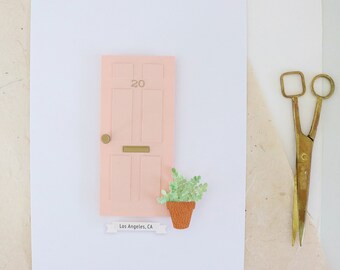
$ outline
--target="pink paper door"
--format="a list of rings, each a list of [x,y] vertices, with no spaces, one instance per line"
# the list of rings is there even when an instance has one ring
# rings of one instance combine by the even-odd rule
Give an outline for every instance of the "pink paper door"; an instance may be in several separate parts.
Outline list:
[[[160,189],[168,189],[168,184],[171,179],[170,171],[173,164],[174,103],[175,57],[127,56],[103,56],[102,63],[101,110],[101,134],[102,138],[101,143],[101,215],[124,216],[154,216],[169,215],[165,206],[157,203],[156,198],[160,196]]]

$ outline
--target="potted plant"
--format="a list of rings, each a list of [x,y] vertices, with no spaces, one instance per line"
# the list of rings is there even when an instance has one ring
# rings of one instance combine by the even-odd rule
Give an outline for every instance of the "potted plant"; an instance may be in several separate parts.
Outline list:
[[[184,229],[189,227],[192,213],[195,206],[196,202],[202,199],[203,193],[207,191],[208,183],[203,183],[205,184],[200,183],[201,177],[199,176],[195,176],[189,180],[179,174],[174,167],[172,170],[172,175],[173,181],[169,185],[169,191],[161,190],[162,196],[157,200],[161,204],[166,204],[170,212],[171,217],[174,228],[179,229]]]

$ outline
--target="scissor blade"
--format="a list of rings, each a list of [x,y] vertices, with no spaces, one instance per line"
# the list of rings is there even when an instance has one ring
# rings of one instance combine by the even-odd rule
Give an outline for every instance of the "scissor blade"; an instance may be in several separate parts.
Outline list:
[[[304,221],[302,224],[300,221],[299,226],[299,238],[300,246],[302,246],[303,235],[304,231]]]
[[[298,220],[299,234],[300,246],[302,246],[302,242],[304,229],[305,221],[306,210],[306,206],[305,202],[301,201],[300,197],[298,200],[298,209],[299,207],[298,213],[299,217]],[[301,205],[302,203],[302,207]]]
[[[311,163],[313,143],[312,139],[304,135],[300,134],[298,137],[297,150],[297,165],[296,169],[297,183],[297,201],[299,221],[299,231],[300,245],[302,245],[302,241],[306,214],[307,208],[309,189],[310,177]]]
[[[299,234],[300,246],[302,246],[302,242],[304,229],[306,215],[307,207],[308,195],[308,191],[309,183],[307,184],[307,188],[301,188],[301,185],[299,185],[299,179],[298,182],[298,190],[297,194],[298,198],[297,203],[298,207],[299,225],[298,223],[299,229]]]
[[[298,205],[297,186],[297,178],[295,174],[294,179],[294,185],[293,202],[293,206],[292,225],[292,246],[294,246],[298,229],[299,227],[299,218]]]

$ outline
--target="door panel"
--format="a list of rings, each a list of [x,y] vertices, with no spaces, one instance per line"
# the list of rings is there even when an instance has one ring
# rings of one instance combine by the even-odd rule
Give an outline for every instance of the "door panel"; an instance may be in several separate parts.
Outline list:
[[[127,156],[111,156],[111,177],[110,197],[112,201],[130,201],[130,193],[131,187],[130,189],[131,179],[131,157]]]
[[[127,63],[114,63],[113,65],[112,74],[113,72],[113,77],[120,78],[133,78],[133,71],[134,67],[133,64]]]
[[[102,61],[101,111],[101,135],[105,134],[109,135],[111,140],[107,143],[101,142],[101,214],[117,216],[149,216],[168,215],[166,208],[157,203],[156,198],[160,196],[160,190],[166,188],[171,177],[170,172],[173,165],[174,99],[175,69],[175,57],[103,56]]]
[[[162,115],[163,107],[163,98],[162,91],[156,90],[143,90],[142,102],[142,142],[157,142],[161,143],[162,139],[162,128],[163,122],[162,124],[163,114]]]
[[[132,114],[133,98],[133,94],[132,90],[128,89],[113,89],[112,116],[112,135],[116,141],[130,141],[132,138]]]
[[[141,198],[140,196],[141,201],[149,201],[150,204],[154,198],[154,194],[158,194],[160,192],[161,166],[161,159],[159,156],[151,157],[147,157],[145,156],[141,158]]]
[[[143,64],[143,78],[149,78],[153,80],[154,81],[159,81],[164,78],[163,77],[164,73],[163,64]]]

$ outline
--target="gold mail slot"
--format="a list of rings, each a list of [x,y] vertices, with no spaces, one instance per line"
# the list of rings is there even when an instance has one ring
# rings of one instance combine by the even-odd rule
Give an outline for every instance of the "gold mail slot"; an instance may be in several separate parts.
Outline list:
[[[130,153],[149,153],[150,151],[150,147],[148,146],[123,146],[123,152]]]

